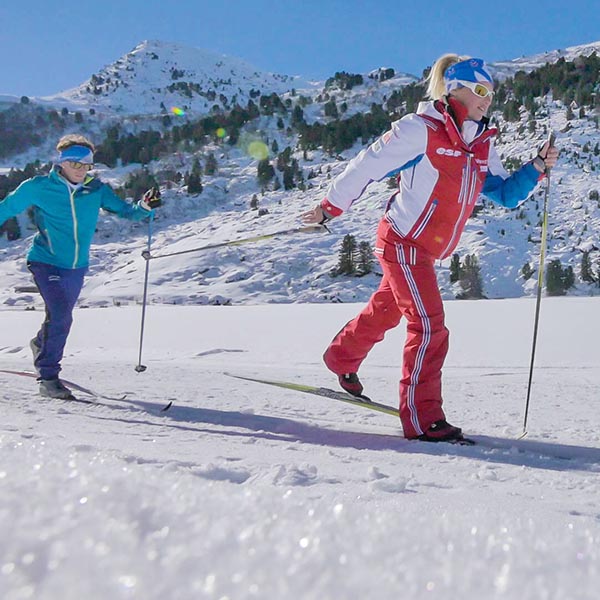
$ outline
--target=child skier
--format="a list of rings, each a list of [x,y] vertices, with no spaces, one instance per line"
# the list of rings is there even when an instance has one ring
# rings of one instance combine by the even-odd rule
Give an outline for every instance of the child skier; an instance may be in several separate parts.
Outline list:
[[[0,203],[0,223],[33,206],[33,220],[38,229],[27,256],[27,265],[45,303],[45,320],[30,344],[34,355],[34,365],[39,374],[39,390],[42,395],[53,398],[72,399],[73,395],[58,377],[65,345],[72,323],[72,313],[82,288],[89,261],[89,252],[99,213],[101,208],[131,220],[141,220],[150,216],[154,208],[160,205],[160,195],[156,189],[148,190],[136,205],[129,204],[116,195],[109,186],[92,176],[94,145],[82,135],[67,135],[60,139],[56,147],[59,156],[49,174],[32,178],[24,182]]]

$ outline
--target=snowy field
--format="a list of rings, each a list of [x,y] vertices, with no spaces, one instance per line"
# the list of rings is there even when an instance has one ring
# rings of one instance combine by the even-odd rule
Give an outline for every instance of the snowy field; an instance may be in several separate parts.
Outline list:
[[[396,419],[367,409],[226,377],[226,372],[336,387],[335,380],[319,359],[330,338],[359,310],[360,305],[149,306],[142,373],[136,373],[140,307],[78,309],[64,364],[63,377],[112,397],[128,393],[125,401],[100,400],[98,406],[38,398],[34,379],[0,373],[0,596],[1,600],[252,599],[321,600],[459,598],[538,600],[597,599],[600,586],[600,507],[597,500],[600,465],[600,298],[544,299],[527,438],[516,442],[522,428],[535,300],[529,299],[446,303],[452,344],[443,379],[448,419],[480,442],[475,448],[405,441]],[[396,404],[403,332],[401,326],[375,348],[360,371],[368,393],[381,403]],[[0,310],[0,369],[30,369],[29,342],[43,316],[42,311]],[[174,405],[166,413],[159,410],[170,399]]]

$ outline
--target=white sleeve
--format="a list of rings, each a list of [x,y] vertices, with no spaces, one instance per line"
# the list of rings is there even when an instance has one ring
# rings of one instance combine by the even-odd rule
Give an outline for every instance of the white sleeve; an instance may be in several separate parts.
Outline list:
[[[498,176],[503,179],[507,179],[509,177],[509,173],[505,169],[503,165],[495,147],[491,141],[490,143],[489,153],[488,160],[488,173],[493,176]]]
[[[349,162],[343,172],[334,179],[327,192],[327,199],[329,203],[342,211],[347,210],[355,200],[359,198],[371,182],[381,180],[389,173],[400,170],[405,165],[425,153],[427,145],[427,133],[426,126],[422,119],[415,114],[410,114],[393,123],[391,129]]]

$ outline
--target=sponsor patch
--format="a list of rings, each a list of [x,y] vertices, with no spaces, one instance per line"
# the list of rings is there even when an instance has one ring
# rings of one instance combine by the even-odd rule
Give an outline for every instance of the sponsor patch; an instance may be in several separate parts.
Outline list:
[[[441,148],[437,148],[436,153],[440,155],[450,156],[454,157],[458,157],[462,155],[462,151],[445,148],[443,148],[439,147]]]

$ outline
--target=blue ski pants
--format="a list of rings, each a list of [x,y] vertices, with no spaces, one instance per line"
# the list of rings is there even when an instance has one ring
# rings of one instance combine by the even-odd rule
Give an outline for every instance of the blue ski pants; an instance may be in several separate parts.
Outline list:
[[[29,262],[28,267],[32,274],[35,282],[45,303],[45,319],[35,339],[35,343],[40,350],[34,365],[42,379],[56,379],[61,369],[60,363],[63,357],[64,349],[73,321],[72,313],[82,288],[84,276],[88,268],[66,269],[39,262]]]

